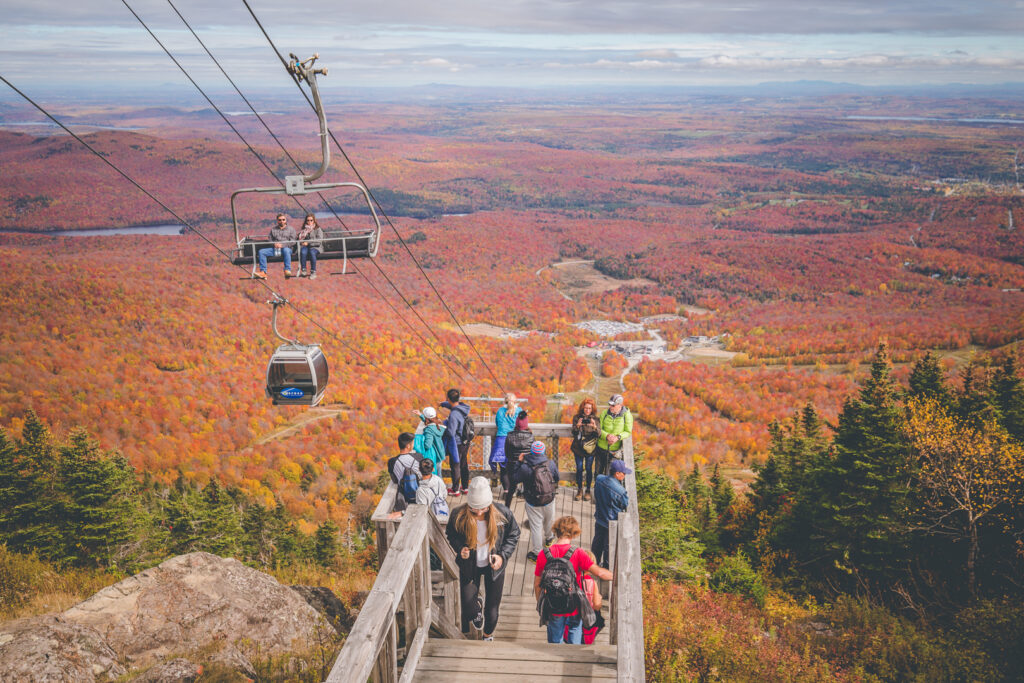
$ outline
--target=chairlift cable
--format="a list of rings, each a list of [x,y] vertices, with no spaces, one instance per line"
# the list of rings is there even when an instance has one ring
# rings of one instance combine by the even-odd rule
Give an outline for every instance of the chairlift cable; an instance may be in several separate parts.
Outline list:
[[[304,172],[296,160],[285,147],[281,141],[271,129],[262,116],[256,109],[205,44],[171,0],[167,0],[171,7],[206,53],[224,76],[257,119],[300,174]],[[321,192],[316,192],[318,196],[325,206],[334,216],[342,227],[349,230],[343,219],[324,197]]]
[[[173,3],[172,0],[168,0],[168,3],[217,67],[271,136],[299,173],[303,173],[302,169],[295,159],[231,78]],[[368,283],[382,300],[394,311],[396,315],[421,341],[444,364],[453,377],[459,377],[460,373],[454,371],[447,359],[430,344],[411,324],[383,294],[377,287],[372,284],[365,274],[353,264],[352,268]],[[405,304],[443,347],[443,342],[391,279],[375,260],[371,259],[371,261],[381,275],[395,291]],[[329,211],[330,210],[341,225],[347,230],[350,230],[343,220],[320,192],[316,193]],[[194,81],[190,76],[190,80],[207,100],[218,112],[227,121],[225,116]],[[455,356],[455,361],[464,368],[465,372],[478,383],[482,385],[479,379],[475,377],[470,369]],[[238,130],[232,126],[235,133],[258,158],[260,158]],[[162,44],[164,50],[184,73],[186,71]],[[310,213],[297,198],[292,198],[305,212]],[[271,171],[274,178],[280,182],[276,175]],[[151,35],[156,39],[151,30]],[[269,168],[264,162],[264,167]],[[464,380],[465,375],[461,375]]]
[[[331,130],[327,130],[330,136],[361,184],[366,188],[371,198],[409,256],[441,304],[449,314],[492,379],[499,388],[502,394],[506,393],[504,387],[482,355],[454,313],[444,300],[435,286],[382,206],[366,183],[350,158]],[[279,51],[247,0],[241,0],[251,15],[275,53],[287,69],[288,63]],[[315,108],[293,73],[292,78],[310,106]]]
[[[273,170],[266,161],[248,142],[241,133],[222,111],[192,77],[184,67],[128,3],[127,0],[121,0],[125,6],[185,76],[208,103],[218,114],[246,147],[257,159],[280,186],[285,187]],[[292,196],[293,201],[303,212],[310,213],[297,197]]]
[[[187,221],[129,175],[55,117],[0,73],[0,80],[40,112],[101,160],[173,217],[184,227],[197,235],[218,252],[232,265],[231,256],[214,242],[201,230]],[[337,333],[328,329],[309,314],[293,304],[289,304],[297,314],[340,343],[354,355],[365,362],[390,381],[396,384],[421,401],[427,401],[419,393],[407,386],[374,362]],[[282,298],[266,281],[259,279],[258,283],[268,290],[273,297]],[[242,266],[232,266],[244,270]]]

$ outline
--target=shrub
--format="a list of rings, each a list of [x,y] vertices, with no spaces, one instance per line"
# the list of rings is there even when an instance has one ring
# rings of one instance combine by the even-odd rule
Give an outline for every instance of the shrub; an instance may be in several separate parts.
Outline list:
[[[758,607],[765,607],[766,589],[760,576],[751,566],[747,558],[741,551],[734,555],[725,557],[712,574],[709,583],[710,587],[717,591],[736,594],[752,599]]]
[[[775,638],[766,631],[763,617],[751,603],[737,596],[703,591],[692,592],[677,584],[654,581],[646,583],[644,591],[645,657],[647,680],[668,683],[697,681],[706,682],[742,682],[817,683],[859,680],[842,672],[835,672],[829,664],[797,644],[793,645]]]

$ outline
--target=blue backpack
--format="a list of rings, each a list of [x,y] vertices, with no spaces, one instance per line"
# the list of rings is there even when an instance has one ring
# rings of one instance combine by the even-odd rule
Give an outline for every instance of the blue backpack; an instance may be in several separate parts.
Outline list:
[[[412,505],[416,500],[416,493],[419,487],[419,478],[416,471],[413,467],[407,467],[404,472],[400,480],[400,490],[406,502]]]

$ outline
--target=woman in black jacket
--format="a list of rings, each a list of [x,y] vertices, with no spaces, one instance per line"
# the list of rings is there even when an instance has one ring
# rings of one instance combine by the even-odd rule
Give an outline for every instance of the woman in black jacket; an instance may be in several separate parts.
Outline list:
[[[534,438],[528,424],[528,412],[523,410],[516,416],[515,429],[506,436],[505,449],[506,460],[502,468],[501,475],[502,484],[505,490],[505,506],[510,507],[517,484],[515,482],[516,471],[526,455],[529,454]]]
[[[521,530],[508,507],[494,502],[489,481],[481,476],[470,481],[467,503],[453,511],[446,526],[446,536],[457,557],[459,567],[462,611],[461,626],[463,633],[468,633],[470,623],[482,631],[484,641],[492,640],[498,619],[506,566],[518,543]],[[481,578],[484,582],[486,604],[481,604],[479,592]]]
[[[587,397],[580,404],[572,424],[572,442],[571,449],[575,457],[577,490],[574,499],[590,500],[591,494],[592,473],[595,453],[600,432],[600,425],[597,415],[596,403],[593,398]]]

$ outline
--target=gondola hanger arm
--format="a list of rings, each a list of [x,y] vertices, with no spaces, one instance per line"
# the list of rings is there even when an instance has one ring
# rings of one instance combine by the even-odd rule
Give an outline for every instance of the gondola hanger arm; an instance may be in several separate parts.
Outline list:
[[[281,340],[290,344],[297,345],[300,343],[298,339],[291,339],[284,336],[279,332],[277,324],[277,315],[279,307],[287,305],[288,301],[275,294],[274,298],[265,302],[273,307],[272,318],[272,328],[275,335]]]

